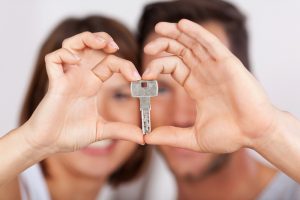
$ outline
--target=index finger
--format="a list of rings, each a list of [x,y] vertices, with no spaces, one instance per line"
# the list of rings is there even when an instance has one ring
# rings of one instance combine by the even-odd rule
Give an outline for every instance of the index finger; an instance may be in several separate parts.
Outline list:
[[[113,55],[108,55],[99,63],[92,70],[97,77],[103,82],[107,80],[109,78],[115,73],[121,73],[127,81],[136,81],[141,79],[141,78],[136,68],[133,63],[127,60],[118,57]]]
[[[231,53],[225,45],[213,34],[207,30],[199,24],[186,19],[183,19],[179,21],[177,26],[179,30],[189,36],[203,45],[213,58],[217,59],[215,60],[221,59],[230,55],[231,55]]]
[[[78,34],[69,38],[65,39],[62,44],[62,47],[71,51],[74,52],[82,50],[87,47],[92,49],[96,49],[97,50],[102,49],[107,53],[113,53],[117,51],[119,49],[117,45],[109,34],[102,32],[94,33],[88,32],[84,32],[79,34]]]
[[[174,23],[162,22],[158,23],[155,27],[155,31],[159,34],[163,36],[171,38],[176,40],[195,52],[195,44],[197,43],[199,44],[197,48],[204,48],[207,53],[213,58],[217,60],[225,57],[229,55],[230,51],[220,42],[218,38],[198,24],[188,20],[184,19],[178,22],[178,24]]]

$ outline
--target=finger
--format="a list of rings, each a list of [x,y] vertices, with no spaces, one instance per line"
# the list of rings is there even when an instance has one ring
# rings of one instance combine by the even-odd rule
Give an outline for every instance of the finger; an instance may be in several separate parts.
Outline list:
[[[76,55],[73,54],[69,51],[66,49],[62,48],[60,49],[55,51],[45,56],[46,69],[49,79],[49,81],[51,81],[63,75],[64,74],[63,65],[64,64],[75,64],[79,62],[80,60],[80,58]]]
[[[109,35],[103,32],[94,34],[90,32],[83,32],[72,37],[68,38],[63,41],[62,47],[67,49],[75,53],[78,51],[82,50],[87,47],[93,49],[98,49],[96,50],[102,49],[105,51],[109,51],[106,53],[112,53],[118,50],[118,46],[113,42],[113,40]],[[110,45],[113,43],[115,44],[114,45]],[[112,47],[115,46],[114,48]]]
[[[165,51],[166,52],[177,55],[177,56],[182,57],[186,54],[189,53],[189,54],[192,52],[183,45],[175,41],[175,40],[163,37],[160,37],[150,42],[144,47],[145,54],[146,53],[150,55],[155,55]]]
[[[161,54],[159,53],[166,52],[175,55],[181,58],[186,65],[187,67],[191,68],[196,65],[197,59],[193,54],[190,49],[189,49],[177,41],[173,39],[162,37],[159,38],[147,44],[144,49],[145,53],[152,55]]]
[[[190,69],[183,63],[181,59],[176,56],[168,56],[166,57],[162,57],[152,60],[147,67],[146,70],[143,75],[142,78],[146,80],[152,80],[157,79],[160,74],[171,74],[174,79],[181,85],[184,86],[184,84],[190,73]]]
[[[178,29],[177,24],[175,23],[160,22],[155,26],[155,30],[159,35],[167,37],[175,40],[179,42],[186,47],[189,48],[198,59],[203,62],[211,58],[206,49],[196,40],[187,35]]]
[[[134,125],[118,122],[111,122],[105,123],[99,122],[97,125],[97,140],[110,139],[118,139],[130,141],[140,144],[144,144],[144,140],[142,130],[138,127]]]
[[[205,48],[214,59],[218,60],[229,56],[231,53],[222,43],[217,37],[208,31],[200,25],[196,23],[186,19],[183,19],[178,22],[178,27],[181,31],[194,39],[203,45]]]
[[[97,36],[95,37],[103,38],[107,41],[107,45],[103,48],[104,52],[109,53],[115,53],[118,49],[119,51],[119,47],[114,40],[108,33],[104,32],[98,32],[93,34]]]
[[[145,135],[144,138],[146,144],[159,145],[165,145],[193,150],[198,151],[199,149],[197,142],[194,135],[193,128],[181,128],[170,126],[162,126],[164,127],[159,127],[155,129],[150,133]]]
[[[113,73],[120,73],[124,76],[126,80],[131,81],[136,81],[141,79],[141,78],[138,72],[133,63],[127,60],[118,57],[113,55],[108,55],[95,67],[92,70],[97,77],[103,82],[105,81],[113,75]]]

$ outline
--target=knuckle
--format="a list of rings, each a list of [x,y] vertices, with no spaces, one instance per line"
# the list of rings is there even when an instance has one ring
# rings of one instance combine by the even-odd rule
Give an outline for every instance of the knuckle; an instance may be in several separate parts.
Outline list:
[[[111,37],[108,33],[104,32],[99,32],[95,34],[105,39],[106,40],[110,40],[111,38]]]
[[[134,66],[134,65],[131,61],[127,60],[124,60],[124,62],[125,66],[129,68],[133,68]]]
[[[51,56],[52,55],[49,54],[45,55],[45,59],[44,57],[45,62],[49,62],[51,57]]]
[[[105,32],[101,31],[103,32],[100,32],[98,33],[104,36],[109,37],[109,34]]]
[[[62,47],[67,47],[69,43],[70,39],[71,38],[67,38],[63,40],[62,43]]]
[[[89,31],[85,31],[80,34],[84,37],[90,37],[94,35]]]
[[[188,55],[189,52],[188,49],[187,49],[183,47],[183,48],[180,49],[179,55],[180,57],[184,57]]]
[[[110,62],[116,59],[116,56],[111,54],[107,55],[104,59],[107,63],[107,61],[111,61]]]
[[[171,59],[175,61],[177,63],[182,63],[182,62],[181,58],[177,57],[178,56],[173,56]]]
[[[178,24],[182,25],[183,24],[187,21],[184,19],[180,19],[178,22]]]
[[[46,54],[44,60],[46,61],[44,62],[49,62],[51,59],[52,61],[52,59],[55,54],[55,52],[50,53]]]

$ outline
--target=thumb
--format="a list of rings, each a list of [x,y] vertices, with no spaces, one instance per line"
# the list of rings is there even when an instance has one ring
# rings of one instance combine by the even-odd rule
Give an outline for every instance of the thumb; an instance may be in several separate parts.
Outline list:
[[[118,139],[125,140],[133,142],[144,145],[144,140],[142,131],[138,126],[130,124],[118,122],[108,122],[104,123],[100,121],[97,125],[97,140],[110,139]]]
[[[194,131],[194,127],[186,128],[181,128],[170,126],[163,126],[155,129],[150,133],[144,136],[145,143],[149,144],[160,145],[166,145],[176,147],[184,148],[192,150],[199,151],[199,149],[195,136]]]

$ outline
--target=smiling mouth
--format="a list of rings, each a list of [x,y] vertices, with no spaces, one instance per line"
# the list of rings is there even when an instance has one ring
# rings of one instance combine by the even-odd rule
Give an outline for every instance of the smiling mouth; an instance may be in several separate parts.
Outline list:
[[[96,156],[109,154],[114,148],[116,145],[117,141],[115,140],[103,140],[91,144],[87,147],[81,150],[84,153],[90,155],[94,155]]]

